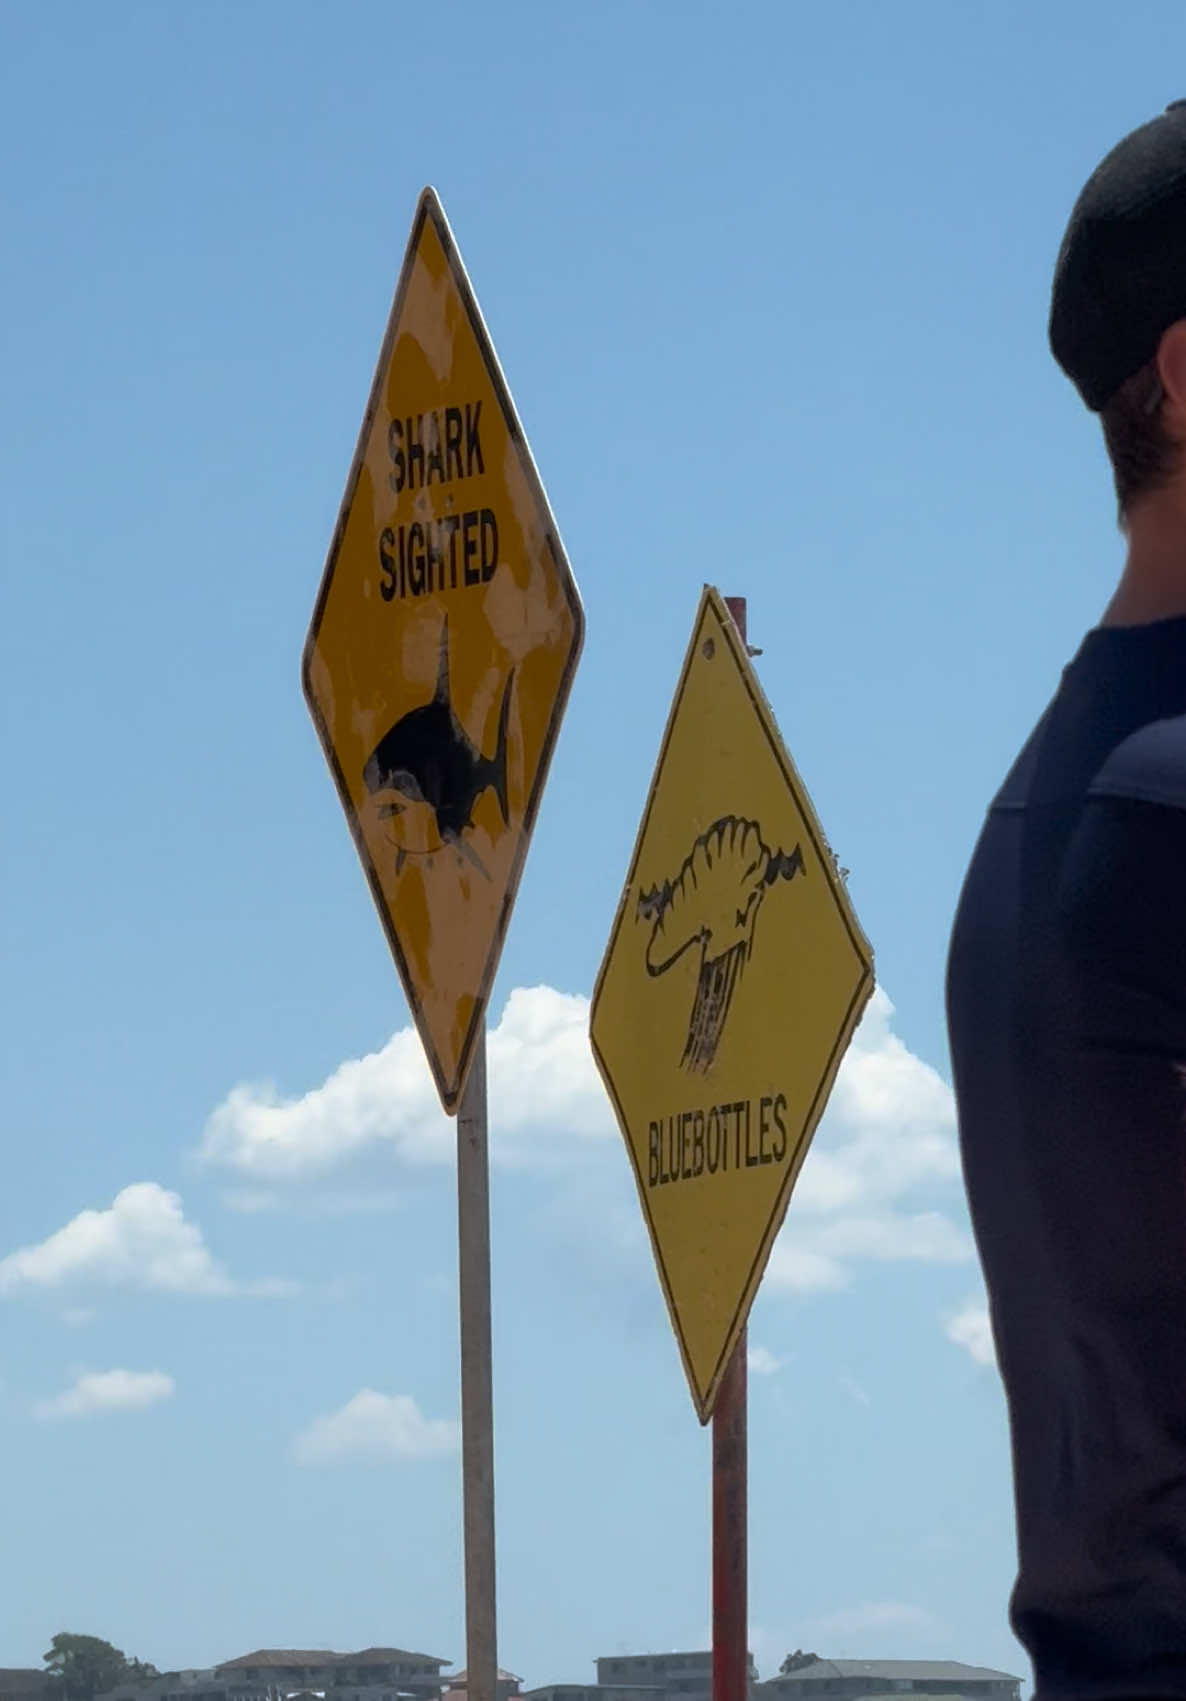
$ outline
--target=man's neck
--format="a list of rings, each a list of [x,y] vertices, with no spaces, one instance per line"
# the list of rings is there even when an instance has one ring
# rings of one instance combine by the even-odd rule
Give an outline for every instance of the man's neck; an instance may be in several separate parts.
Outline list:
[[[1128,544],[1126,564],[1116,589],[1100,622],[1105,626],[1131,626],[1186,615],[1186,486],[1176,481],[1172,486],[1147,494],[1136,503],[1124,523]]]

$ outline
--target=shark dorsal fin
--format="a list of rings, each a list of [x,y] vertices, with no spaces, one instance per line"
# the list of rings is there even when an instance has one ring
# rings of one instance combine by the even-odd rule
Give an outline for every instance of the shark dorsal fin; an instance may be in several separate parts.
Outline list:
[[[439,643],[438,662],[438,669],[434,695],[436,701],[446,704],[450,702],[449,685],[448,615],[443,621]]]

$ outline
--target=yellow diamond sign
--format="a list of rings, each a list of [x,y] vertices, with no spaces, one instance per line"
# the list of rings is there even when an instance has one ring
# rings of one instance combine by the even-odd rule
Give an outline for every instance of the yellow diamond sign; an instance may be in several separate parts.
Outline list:
[[[425,189],[419,204],[305,648],[302,673],[305,694],[446,1109],[456,1110],[481,1024],[583,633],[582,609],[548,504],[456,245],[435,193]]]
[[[703,596],[668,722],[625,887],[596,985],[590,1025],[594,1052],[625,1136],[661,1279],[697,1412],[707,1422],[839,1065],[874,983],[872,957],[805,789],[785,748],[732,619],[717,592],[708,587]]]

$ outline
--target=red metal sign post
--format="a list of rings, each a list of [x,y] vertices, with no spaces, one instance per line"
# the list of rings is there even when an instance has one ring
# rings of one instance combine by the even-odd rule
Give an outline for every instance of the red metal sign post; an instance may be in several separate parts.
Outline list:
[[[712,1419],[713,1472],[712,1495],[713,1552],[712,1587],[713,1701],[747,1701],[748,1681],[747,1586],[747,1331],[743,1329],[721,1384]],[[746,598],[728,596],[724,599],[744,645],[748,647]]]
[[[748,1660],[747,1611],[747,1377],[746,1334],[743,1330],[721,1385],[712,1420],[713,1474],[713,1701],[747,1701]]]

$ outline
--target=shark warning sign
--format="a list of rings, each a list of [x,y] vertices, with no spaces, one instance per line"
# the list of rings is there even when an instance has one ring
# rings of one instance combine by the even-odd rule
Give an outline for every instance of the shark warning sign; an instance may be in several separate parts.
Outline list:
[[[734,1346],[743,1327],[837,1069],[873,986],[872,955],[800,777],[785,748],[734,623],[716,590],[704,592],[665,733],[627,880],[596,985],[590,1019],[594,1053],[625,1137],[659,1272],[697,1411],[707,1422]]]
[[[512,400],[439,200],[426,188],[419,204],[304,651],[302,677],[308,703],[445,1107],[456,1111],[479,1032],[554,744],[581,648],[583,618],[578,592]]]

